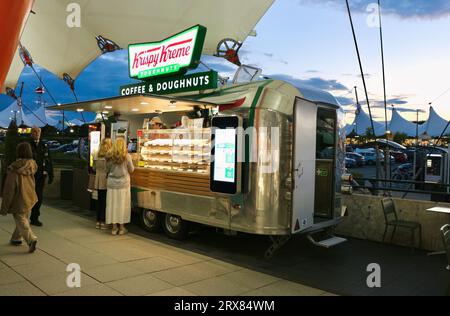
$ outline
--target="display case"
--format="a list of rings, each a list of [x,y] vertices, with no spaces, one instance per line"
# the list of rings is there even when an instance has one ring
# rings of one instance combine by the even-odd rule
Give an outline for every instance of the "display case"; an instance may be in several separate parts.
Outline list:
[[[187,129],[146,130],[138,130],[138,148],[139,158],[138,167],[146,168],[154,170],[204,174],[209,174],[211,155],[211,147],[210,143],[211,129],[199,129],[189,128]]]

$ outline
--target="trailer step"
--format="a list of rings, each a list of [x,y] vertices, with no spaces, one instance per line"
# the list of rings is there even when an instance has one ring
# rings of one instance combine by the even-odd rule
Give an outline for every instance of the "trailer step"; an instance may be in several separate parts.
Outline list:
[[[311,241],[310,242],[317,246],[325,248],[330,248],[345,242],[347,241],[347,239],[335,236],[332,236],[326,239],[320,240],[321,241],[316,241],[310,233],[307,238]]]

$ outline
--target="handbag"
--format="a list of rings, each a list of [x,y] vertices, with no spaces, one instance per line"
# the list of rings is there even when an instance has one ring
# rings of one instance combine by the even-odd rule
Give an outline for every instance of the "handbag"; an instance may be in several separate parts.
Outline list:
[[[96,189],[95,186],[95,174],[89,174],[89,179],[87,191],[92,192]]]

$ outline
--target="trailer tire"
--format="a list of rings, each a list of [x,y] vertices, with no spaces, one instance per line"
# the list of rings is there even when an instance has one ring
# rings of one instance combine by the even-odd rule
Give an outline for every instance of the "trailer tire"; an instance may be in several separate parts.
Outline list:
[[[180,216],[175,215],[166,213],[164,216],[164,219],[162,224],[164,231],[168,237],[178,240],[185,240],[189,231],[189,223],[181,218]]]
[[[156,211],[148,209],[142,209],[141,211],[140,220],[141,226],[147,231],[152,233],[161,232],[162,228],[162,222],[163,218],[162,214]]]

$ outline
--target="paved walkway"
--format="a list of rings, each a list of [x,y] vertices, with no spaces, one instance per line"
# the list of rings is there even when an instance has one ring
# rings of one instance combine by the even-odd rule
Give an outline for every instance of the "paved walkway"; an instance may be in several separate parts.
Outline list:
[[[245,295],[255,296],[264,295],[332,295],[321,290],[248,269],[206,256],[168,245],[132,234],[124,236],[113,236],[107,231],[95,230],[93,221],[47,206],[43,206],[42,217],[45,226],[41,228],[33,228],[39,238],[38,249],[34,254],[28,254],[26,246],[14,247],[9,245],[10,235],[14,228],[12,216],[0,217],[0,296],[11,295],[55,295],[86,296],[90,295],[107,296],[114,295],[199,296],[214,295],[224,296]],[[65,282],[69,274],[66,270],[69,263],[78,263],[82,269],[81,288],[70,289]]]

